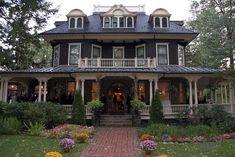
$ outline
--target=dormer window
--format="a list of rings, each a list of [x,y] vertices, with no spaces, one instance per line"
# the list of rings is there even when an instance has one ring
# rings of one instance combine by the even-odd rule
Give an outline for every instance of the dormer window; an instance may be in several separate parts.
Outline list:
[[[80,10],[79,9],[75,9],[71,11],[70,11],[68,15],[67,13],[68,21],[68,28],[71,29],[83,29],[84,27],[84,23],[86,22],[83,22],[87,19],[85,14]]]
[[[124,25],[125,21],[124,23],[124,17],[119,17],[119,27],[121,28],[125,27]]]
[[[104,17],[104,26],[105,28],[109,28],[110,26],[110,18],[108,17]]]
[[[162,27],[168,27],[168,21],[166,17],[163,17],[162,20]]]
[[[113,28],[117,28],[118,24],[117,26],[118,22],[117,23],[118,19],[117,17],[113,17],[113,26],[112,24]]]
[[[160,18],[159,17],[155,17],[155,27],[160,27]]]
[[[133,18],[134,17],[127,17],[127,27],[129,28],[133,28],[134,27]]]
[[[153,22],[153,28],[169,28],[169,21],[171,14],[168,14],[170,13],[166,10],[162,8],[158,8],[160,9],[156,9],[151,15],[149,20],[152,24]]]

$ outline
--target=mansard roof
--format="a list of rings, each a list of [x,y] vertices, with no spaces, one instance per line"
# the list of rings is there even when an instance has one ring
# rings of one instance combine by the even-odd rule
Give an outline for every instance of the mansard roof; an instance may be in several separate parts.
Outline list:
[[[157,66],[154,68],[128,68],[95,68],[97,67],[91,68],[83,68],[76,66],[62,66],[54,67],[40,68],[26,69],[14,70],[0,71],[0,74],[5,74],[24,73],[87,73],[93,72],[101,73],[110,72],[134,73],[132,72],[141,73],[155,73],[174,74],[211,74],[217,72],[218,72],[218,70],[206,68],[185,67],[184,66],[174,65],[165,65],[167,66],[160,65],[162,66]]]

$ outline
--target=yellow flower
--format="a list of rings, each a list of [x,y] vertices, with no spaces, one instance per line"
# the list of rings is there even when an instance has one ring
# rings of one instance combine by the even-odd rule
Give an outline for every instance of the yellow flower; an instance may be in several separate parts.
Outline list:
[[[162,154],[157,156],[155,157],[170,157],[166,154]]]
[[[45,154],[45,157],[62,157],[62,155],[58,152],[49,152]]]

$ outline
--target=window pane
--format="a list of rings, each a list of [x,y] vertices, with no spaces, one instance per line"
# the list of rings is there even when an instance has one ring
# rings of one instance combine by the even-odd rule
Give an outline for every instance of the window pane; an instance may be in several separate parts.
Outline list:
[[[80,55],[80,45],[70,45],[70,64],[78,64],[79,59]]]
[[[54,50],[54,55],[53,62],[53,66],[58,66],[59,64],[59,47],[55,47]]]
[[[119,20],[119,27],[124,27],[124,17],[120,17]]]
[[[102,50],[98,47],[93,46],[93,58],[97,58],[101,57],[100,53],[101,51]]]
[[[113,17],[113,28],[117,28],[117,17]]]
[[[70,20],[70,28],[75,28],[75,20],[76,19],[72,18]]]
[[[160,19],[161,18],[157,17],[155,19],[155,27],[160,27]]]
[[[163,17],[165,18],[162,18],[162,27],[167,27],[167,18]]]
[[[82,28],[82,20],[83,19],[79,18],[77,20],[77,28]]]
[[[184,65],[184,47],[180,45],[178,45],[178,61],[179,65],[185,66]]]
[[[167,51],[167,46],[165,45],[157,45],[158,55],[158,64],[161,65],[167,65],[168,64]]]
[[[127,27],[132,27],[132,18],[130,17],[128,17],[127,22]]]
[[[108,28],[109,26],[109,18],[107,16],[104,21],[104,27]]]
[[[142,47],[138,47],[137,50],[137,58],[144,58],[144,46],[140,46]]]

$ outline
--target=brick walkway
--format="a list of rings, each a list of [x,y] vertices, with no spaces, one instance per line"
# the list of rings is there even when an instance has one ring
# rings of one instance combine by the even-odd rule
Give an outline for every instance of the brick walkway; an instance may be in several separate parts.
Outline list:
[[[136,128],[126,127],[112,127],[108,128],[104,127],[106,128],[98,128],[96,134],[93,138],[91,142],[83,152],[82,151],[81,157],[139,157],[138,143],[137,139]]]

